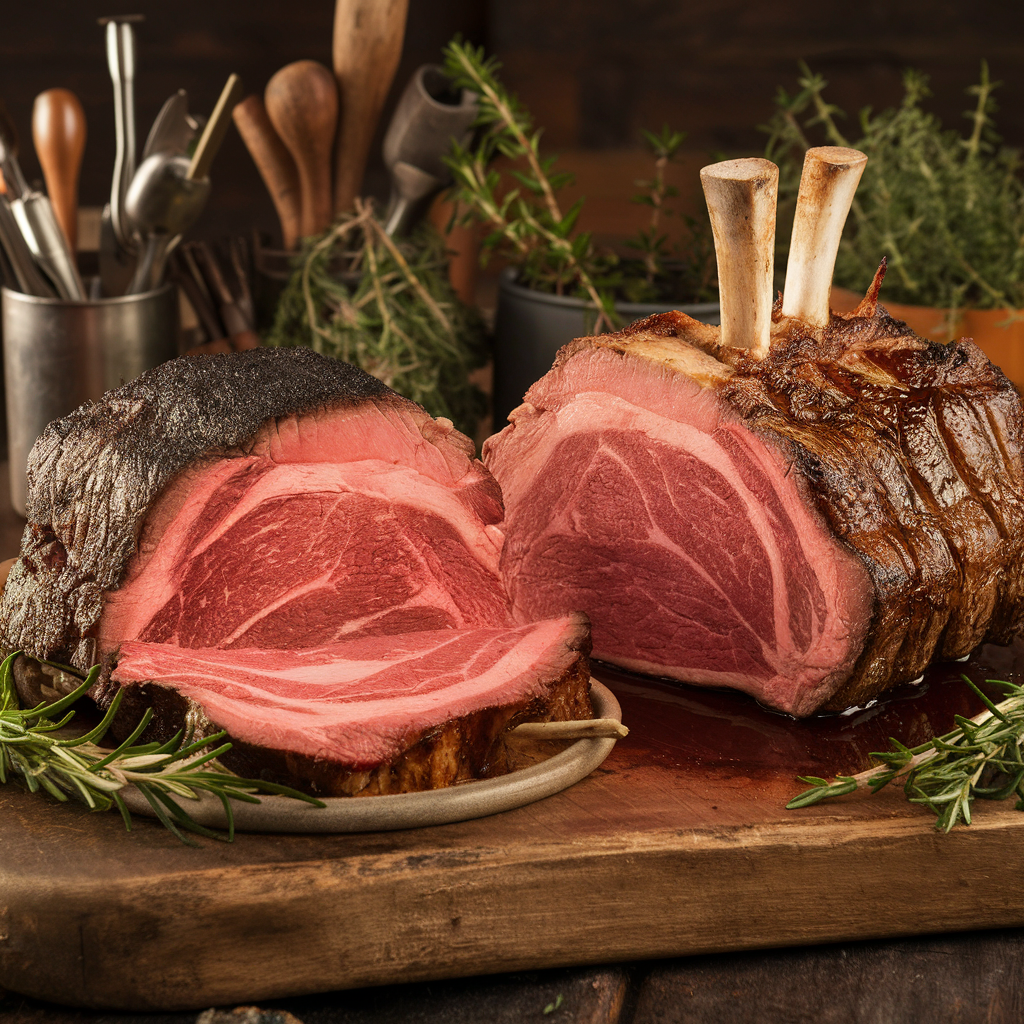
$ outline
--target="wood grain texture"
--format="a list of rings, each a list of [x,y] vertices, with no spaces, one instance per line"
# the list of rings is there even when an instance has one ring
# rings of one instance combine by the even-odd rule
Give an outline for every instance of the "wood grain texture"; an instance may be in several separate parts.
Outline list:
[[[866,942],[845,946],[699,958],[654,967],[640,982],[631,1024],[726,1024],[736,1021],[781,1022],[788,1024],[875,1024],[879,1022],[956,1022],[960,1024],[1016,1024],[1024,1019],[1024,933],[994,932],[952,937],[937,936],[898,942]]]
[[[338,119],[338,90],[330,71],[317,61],[301,60],[290,64],[279,70],[268,82],[264,97],[266,112],[277,134],[292,155],[300,185],[300,208],[301,232],[304,237],[319,235],[332,220],[332,194],[331,159]]]
[[[337,81],[340,99],[339,127],[336,139],[334,162],[334,212],[338,214],[351,210],[356,197],[360,195],[370,149],[381,113],[401,58],[409,4],[409,0],[336,0],[332,54],[334,74]]]
[[[794,787],[788,775],[744,777],[733,768],[691,773],[666,764],[648,764],[627,737],[602,769],[569,791],[532,807],[469,823],[399,833],[320,837],[239,836],[231,847],[208,840],[189,850],[148,820],[125,834],[118,818],[51,804],[10,787],[0,794],[1,883],[7,912],[0,952],[0,987],[76,1005],[165,1010],[282,997],[299,993],[515,970],[961,929],[982,922],[991,927],[1024,925],[1024,894],[1005,883],[1024,869],[1024,816],[1006,806],[980,807],[974,825],[945,837],[932,831],[930,817],[892,794],[799,813],[780,809]]]
[[[262,98],[254,93],[239,103],[233,111],[233,120],[258,170],[273,203],[280,223],[283,247],[288,250],[295,249],[301,232],[301,189],[295,161],[270,121]]]
[[[78,181],[86,143],[87,129],[84,110],[75,94],[65,89],[48,89],[37,96],[34,102],[32,116],[32,134],[35,151],[44,175],[47,190],[55,215],[72,253],[77,250]]]

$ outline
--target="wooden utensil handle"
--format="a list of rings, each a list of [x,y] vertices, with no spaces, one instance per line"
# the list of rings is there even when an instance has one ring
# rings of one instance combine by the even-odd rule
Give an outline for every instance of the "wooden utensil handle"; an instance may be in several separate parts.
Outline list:
[[[336,214],[351,210],[361,187],[370,148],[383,105],[395,75],[401,55],[409,0],[336,0],[333,45],[333,66],[340,97],[340,120],[334,155],[334,210]]]
[[[242,90],[241,78],[236,74],[231,74],[224,87],[209,120],[206,125],[194,152],[186,177],[190,180],[199,180],[206,177],[227,130],[233,108],[241,98]]]
[[[33,106],[32,127],[33,140],[52,206],[71,253],[75,254],[77,242],[78,181],[87,135],[85,114],[81,104],[75,94],[65,89],[54,88],[37,95]]]
[[[233,111],[234,122],[267,188],[276,210],[280,222],[284,249],[292,250],[296,247],[300,234],[300,185],[295,161],[271,124],[261,97],[254,93],[238,104]]]

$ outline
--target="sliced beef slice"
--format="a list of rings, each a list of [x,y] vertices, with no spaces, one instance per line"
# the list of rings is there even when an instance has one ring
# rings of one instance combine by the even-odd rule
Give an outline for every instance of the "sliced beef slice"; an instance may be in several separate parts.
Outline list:
[[[519,627],[432,630],[386,636],[369,636],[296,651],[253,649],[186,649],[166,643],[123,643],[112,679],[125,690],[120,714],[126,726],[137,721],[146,706],[155,710],[151,737],[165,739],[187,724],[195,736],[226,730],[234,748],[223,760],[244,775],[286,782],[323,795],[368,795],[434,788],[503,770],[505,730],[520,720],[558,720],[589,717],[588,624],[580,614]]]

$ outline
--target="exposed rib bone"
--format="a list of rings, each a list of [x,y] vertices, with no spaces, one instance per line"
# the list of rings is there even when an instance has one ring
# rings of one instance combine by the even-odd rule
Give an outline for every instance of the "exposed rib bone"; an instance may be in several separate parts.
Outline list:
[[[799,318],[811,326],[821,327],[829,323],[829,297],[835,262],[844,225],[867,160],[866,155],[856,150],[842,147],[818,147],[806,151],[795,214],[783,296],[782,314]]]
[[[773,286],[775,226],[779,171],[776,165],[762,158],[748,158],[721,162],[704,167],[700,173],[710,216],[716,249],[721,309],[721,345],[749,349],[755,358],[764,358],[769,352]]]

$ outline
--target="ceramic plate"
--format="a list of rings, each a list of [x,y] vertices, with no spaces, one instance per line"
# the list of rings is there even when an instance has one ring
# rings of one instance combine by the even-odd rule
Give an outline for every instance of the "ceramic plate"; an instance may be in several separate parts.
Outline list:
[[[569,747],[539,763],[495,779],[470,782],[443,789],[386,796],[325,798],[326,807],[318,808],[293,799],[273,796],[263,797],[258,805],[233,801],[234,824],[237,831],[323,833],[381,831],[439,825],[481,817],[527,805],[564,790],[587,776],[603,762],[615,745],[615,738],[580,739]],[[196,822],[212,828],[225,828],[227,824],[223,808],[217,797],[205,796],[197,801],[181,801]],[[621,709],[612,692],[592,678],[591,695],[595,717],[621,720]],[[152,817],[152,809],[140,792],[128,787],[122,793],[131,812]]]

